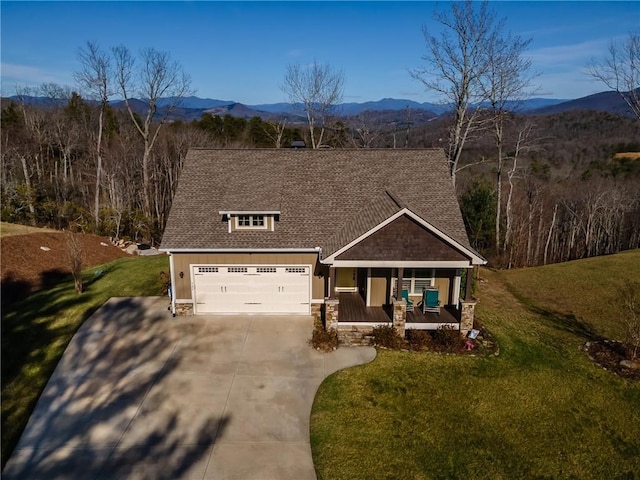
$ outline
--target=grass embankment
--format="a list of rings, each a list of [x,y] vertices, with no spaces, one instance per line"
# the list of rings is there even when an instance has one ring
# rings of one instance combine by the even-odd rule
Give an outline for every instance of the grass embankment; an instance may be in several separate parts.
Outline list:
[[[28,420],[38,398],[71,338],[81,324],[110,297],[160,295],[162,290],[161,272],[169,272],[168,256],[161,256],[126,258],[84,271],[85,291],[79,295],[75,294],[72,276],[53,287],[42,290],[19,302],[3,307],[2,316],[2,366],[2,402],[1,406],[2,426],[2,466],[6,462]]]
[[[593,364],[581,349],[585,341],[601,335],[620,335],[616,320],[622,312],[615,303],[618,286],[635,276],[640,266],[640,250],[614,256],[509,272],[483,271],[478,296],[477,319],[493,333],[502,348],[498,357],[475,357],[381,351],[371,364],[342,371],[328,378],[320,388],[312,411],[311,428],[312,449],[319,479],[454,479],[571,478],[590,479],[637,478],[640,471],[640,383],[621,379]]]
[[[35,227],[26,225],[9,223],[5,222],[0,222],[0,237],[6,236],[19,235],[23,235],[31,233],[44,232],[57,232],[59,231],[47,228]]]

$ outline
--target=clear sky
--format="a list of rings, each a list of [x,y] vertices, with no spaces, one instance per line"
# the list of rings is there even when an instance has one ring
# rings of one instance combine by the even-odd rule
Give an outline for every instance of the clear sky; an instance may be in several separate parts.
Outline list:
[[[77,51],[88,41],[94,41],[106,49],[122,44],[136,52],[145,46],[169,52],[191,76],[197,96],[253,104],[287,101],[280,88],[287,64],[325,63],[345,73],[344,102],[361,102],[390,97],[420,101],[437,101],[436,97],[408,74],[408,70],[423,65],[422,56],[426,53],[422,27],[435,28],[433,2],[332,1],[316,2],[305,1],[221,2],[214,1],[72,2],[51,1],[43,2],[1,0],[0,4],[1,22],[1,88],[3,97],[15,94],[16,86],[37,86],[47,81],[74,87],[73,72],[78,70]],[[640,29],[640,1],[588,1],[494,1],[490,4],[499,17],[505,17],[507,29],[532,41],[528,53],[539,76],[540,97],[572,99],[605,90],[584,74],[584,67],[591,57],[604,55],[610,40],[625,37],[632,29]],[[446,1],[438,7],[448,9]]]

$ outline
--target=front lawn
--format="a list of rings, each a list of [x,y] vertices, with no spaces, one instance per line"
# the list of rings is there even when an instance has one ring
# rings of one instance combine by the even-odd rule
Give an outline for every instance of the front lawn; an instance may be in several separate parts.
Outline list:
[[[41,290],[23,300],[3,307],[2,316],[2,363],[1,367],[2,383],[2,466],[6,463],[25,426],[39,396],[71,338],[82,323],[110,297],[160,295],[162,291],[161,271],[169,272],[168,256],[162,255],[153,257],[124,258],[98,267],[93,267],[84,271],[85,291],[80,295],[76,295],[71,277],[55,286]]]
[[[631,279],[640,266],[640,250],[613,257],[606,257],[559,266],[543,267],[542,271],[494,272],[483,270],[479,290],[478,320],[493,333],[500,346],[500,355],[480,357],[412,353],[380,350],[373,363],[339,372],[325,380],[316,397],[311,420],[312,449],[319,479],[460,479],[567,478],[592,479],[637,478],[640,467],[640,383],[622,379],[592,363],[582,349],[584,342],[596,335],[617,331],[615,322],[590,316],[587,308],[580,307],[583,296],[596,295],[606,299],[620,281],[615,279],[610,288],[602,287],[603,280],[590,284],[585,278],[584,268],[595,269],[600,279],[624,276]],[[555,290],[570,282],[571,288],[582,293],[563,296]]]

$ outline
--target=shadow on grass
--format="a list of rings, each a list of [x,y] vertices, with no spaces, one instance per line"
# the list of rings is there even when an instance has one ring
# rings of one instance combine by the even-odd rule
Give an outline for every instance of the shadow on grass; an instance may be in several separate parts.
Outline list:
[[[586,341],[600,341],[605,339],[597,333],[592,325],[579,319],[573,314],[566,314],[549,310],[529,304],[525,304],[528,310],[548,320],[554,326],[560,330],[574,335]]]
[[[176,394],[163,388],[154,388],[179,368],[179,361],[172,355],[180,332],[175,328],[169,328],[170,318],[154,298],[117,298],[109,301],[76,332],[44,390],[14,451],[2,474],[3,478],[125,478],[133,475],[148,478],[176,478],[204,474],[204,466],[213,444],[226,428],[229,418],[212,415],[205,409],[196,410],[194,415],[184,415],[189,406],[176,401]]]
[[[520,294],[510,283],[506,282],[507,290],[529,311],[549,321],[550,324],[560,330],[574,335],[586,341],[600,341],[605,338],[598,334],[592,325],[578,318],[573,314],[568,314],[551,310],[535,305],[532,300]]]
[[[3,296],[1,329],[2,435],[2,469],[13,450],[45,385],[55,368],[67,345],[80,325],[112,295],[126,295],[151,294],[158,289],[154,278],[148,274],[155,267],[148,263],[134,263],[119,260],[102,267],[115,275],[96,275],[95,270],[87,270],[84,275],[86,289],[82,295],[75,294],[71,275],[55,270],[42,273],[41,283],[50,286],[28,295],[29,288],[21,290],[15,281],[11,286],[15,292],[23,292],[9,301]],[[144,280],[130,279],[131,275],[141,272]],[[3,280],[3,294],[5,285]]]
[[[25,298],[31,292],[32,288],[30,283],[22,279],[18,278],[14,272],[10,271],[6,273],[6,274],[0,285],[0,300],[3,307],[11,304]]]

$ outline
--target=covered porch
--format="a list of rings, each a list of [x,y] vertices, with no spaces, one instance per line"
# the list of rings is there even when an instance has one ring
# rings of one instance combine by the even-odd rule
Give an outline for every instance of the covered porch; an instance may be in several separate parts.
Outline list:
[[[328,282],[328,296],[325,309],[327,327],[342,331],[359,332],[370,331],[374,327],[382,325],[392,326],[403,337],[407,329],[434,330],[445,328],[458,330],[464,335],[473,327],[473,310],[475,302],[465,298],[471,290],[472,268],[464,269],[461,264],[448,268],[443,265],[429,265],[425,263],[416,267],[381,268],[379,265],[355,267],[348,266],[330,267]],[[422,309],[423,292],[428,290],[437,292],[436,308]]]
[[[365,211],[355,223],[349,225],[326,249],[331,253],[321,260],[328,268],[325,304],[326,327],[338,330],[364,330],[380,324],[390,324],[403,337],[407,329],[435,330],[442,327],[453,328],[465,334],[472,329],[475,303],[471,298],[471,281],[474,266],[486,263],[477,254],[433,226],[407,208],[396,197],[389,194],[397,211],[376,225],[371,219],[372,228],[365,230],[359,223],[379,213]],[[429,310],[419,309],[423,299]]]
[[[342,292],[337,295],[340,307],[339,327],[357,327],[387,325],[393,325],[393,305],[371,306],[367,307],[363,298],[357,292]],[[435,330],[444,326],[458,330],[460,325],[460,310],[449,306],[440,308],[440,314],[433,312],[424,312],[416,307],[411,311],[406,311],[405,329],[412,329]]]

